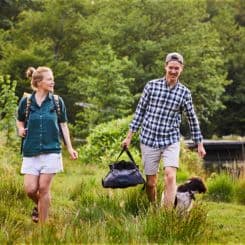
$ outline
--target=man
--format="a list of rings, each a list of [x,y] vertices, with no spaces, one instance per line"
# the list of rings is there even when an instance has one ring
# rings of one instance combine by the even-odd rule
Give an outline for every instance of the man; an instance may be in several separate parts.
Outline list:
[[[164,200],[164,204],[167,208],[171,208],[174,202],[176,191],[176,172],[179,166],[180,138],[180,132],[181,114],[183,110],[186,113],[188,120],[193,141],[197,144],[200,157],[204,157],[206,153],[202,141],[202,137],[198,121],[193,107],[191,93],[184,85],[179,82],[179,77],[183,70],[183,57],[178,53],[170,53],[166,56],[165,65],[165,77],[150,81],[146,85],[138,105],[133,119],[130,125],[130,129],[125,139],[122,143],[122,146],[129,147],[133,134],[141,127],[141,132],[140,137],[142,157],[146,176],[146,190],[149,200],[154,203],[157,195],[156,190],[157,178],[157,174],[161,157],[163,158],[164,166],[164,179],[165,185]]]

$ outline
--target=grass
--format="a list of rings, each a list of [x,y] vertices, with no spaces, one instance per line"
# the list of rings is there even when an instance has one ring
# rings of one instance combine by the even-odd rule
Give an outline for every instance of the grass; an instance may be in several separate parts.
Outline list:
[[[244,231],[245,227],[245,205],[237,205],[228,203],[218,202],[220,203],[212,202],[207,202],[208,214],[208,220],[212,226],[213,232],[211,239],[211,241],[215,243],[226,244],[245,244],[245,235]]]
[[[52,204],[49,221],[43,228],[31,222],[30,213],[33,205],[23,192],[22,187],[23,178],[19,173],[21,158],[16,153],[0,148],[1,154],[0,159],[1,178],[0,189],[0,244],[31,244],[59,244],[63,243],[82,244],[96,244],[100,243],[107,244],[121,243],[126,244],[158,243],[175,244],[245,244],[244,230],[245,226],[245,205],[212,202],[198,198],[196,205],[188,216],[180,218],[177,213],[151,207],[148,202],[144,191],[141,186],[120,190],[103,189],[101,185],[101,178],[107,173],[107,166],[87,165],[82,164],[78,161],[70,161],[65,155],[64,162],[65,172],[55,176],[52,188]],[[179,179],[185,178],[185,173],[183,173]],[[162,190],[162,184],[159,183],[159,189]],[[163,179],[159,177],[159,182]]]

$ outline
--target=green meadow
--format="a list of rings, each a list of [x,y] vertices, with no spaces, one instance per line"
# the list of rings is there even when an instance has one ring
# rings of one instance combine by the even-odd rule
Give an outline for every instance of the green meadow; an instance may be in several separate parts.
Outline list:
[[[198,196],[191,213],[183,217],[179,217],[175,212],[153,207],[148,202],[141,186],[125,189],[104,189],[101,184],[101,180],[108,170],[108,166],[104,164],[84,164],[81,160],[71,161],[64,153],[64,163],[65,171],[55,177],[52,188],[52,203],[49,222],[43,226],[33,223],[30,215],[33,204],[25,195],[22,188],[23,176],[19,175],[21,160],[17,146],[12,149],[2,145],[0,149],[0,179],[0,224],[1,228],[0,239],[0,244],[62,244],[142,244],[157,243],[174,244],[245,244],[244,226],[245,222],[245,206],[237,202],[234,196],[230,202],[215,202],[212,195]],[[159,199],[163,186],[162,174],[159,172],[159,183],[158,187]],[[185,178],[184,170],[179,169],[178,178],[180,182]],[[207,179],[207,184],[214,183],[213,178]]]

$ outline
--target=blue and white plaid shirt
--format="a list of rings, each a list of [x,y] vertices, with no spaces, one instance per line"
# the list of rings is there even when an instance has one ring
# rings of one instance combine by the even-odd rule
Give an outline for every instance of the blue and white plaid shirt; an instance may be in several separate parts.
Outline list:
[[[179,82],[172,88],[168,87],[165,78],[153,80],[148,82],[145,87],[143,93],[139,102],[133,119],[130,125],[130,132],[136,132],[141,125],[140,142],[154,148],[162,148],[179,141],[180,139],[180,130],[181,116],[182,110],[186,113],[188,120],[193,141],[197,144],[202,141],[202,137],[199,125],[193,106],[191,94],[188,88]]]

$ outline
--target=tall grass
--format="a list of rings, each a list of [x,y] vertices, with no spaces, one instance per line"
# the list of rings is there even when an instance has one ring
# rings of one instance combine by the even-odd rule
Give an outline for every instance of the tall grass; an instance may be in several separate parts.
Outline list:
[[[191,212],[184,216],[180,216],[174,211],[170,211],[153,207],[148,202],[145,191],[141,186],[124,189],[103,189],[101,183],[101,179],[108,170],[108,162],[113,158],[108,155],[104,157],[100,156],[101,161],[97,164],[84,164],[80,162],[71,162],[65,156],[65,173],[59,174],[54,178],[52,189],[53,199],[50,214],[49,222],[43,226],[32,223],[30,214],[34,204],[26,196],[23,190],[23,177],[19,174],[21,159],[17,151],[0,145],[0,226],[0,244],[106,244],[139,244],[146,243],[186,244],[207,243],[212,237],[212,224],[207,222],[208,210],[204,204],[197,202]],[[178,177],[179,182],[186,179],[190,173],[185,165],[189,165],[187,157]],[[163,188],[163,174],[160,172],[158,183],[158,200],[160,200]],[[133,152],[137,162],[141,159]],[[193,156],[191,162],[195,161]]]
[[[236,201],[240,204],[241,204],[245,205],[245,179],[242,179],[238,180],[238,182],[235,188],[235,195]]]
[[[230,176],[224,173],[223,173],[219,175],[216,175],[212,178],[209,179],[207,184],[208,188],[208,192],[207,194],[209,199],[215,201],[217,201],[230,202],[234,200],[235,188],[235,183]]]
[[[154,210],[148,213],[145,219],[144,231],[149,241],[156,242],[172,244],[176,244],[178,242],[184,243],[184,244],[200,242],[204,239],[207,234],[207,228],[206,230],[207,222],[207,212],[202,204],[192,209],[191,212],[181,217],[175,210],[166,210],[162,209]]]

